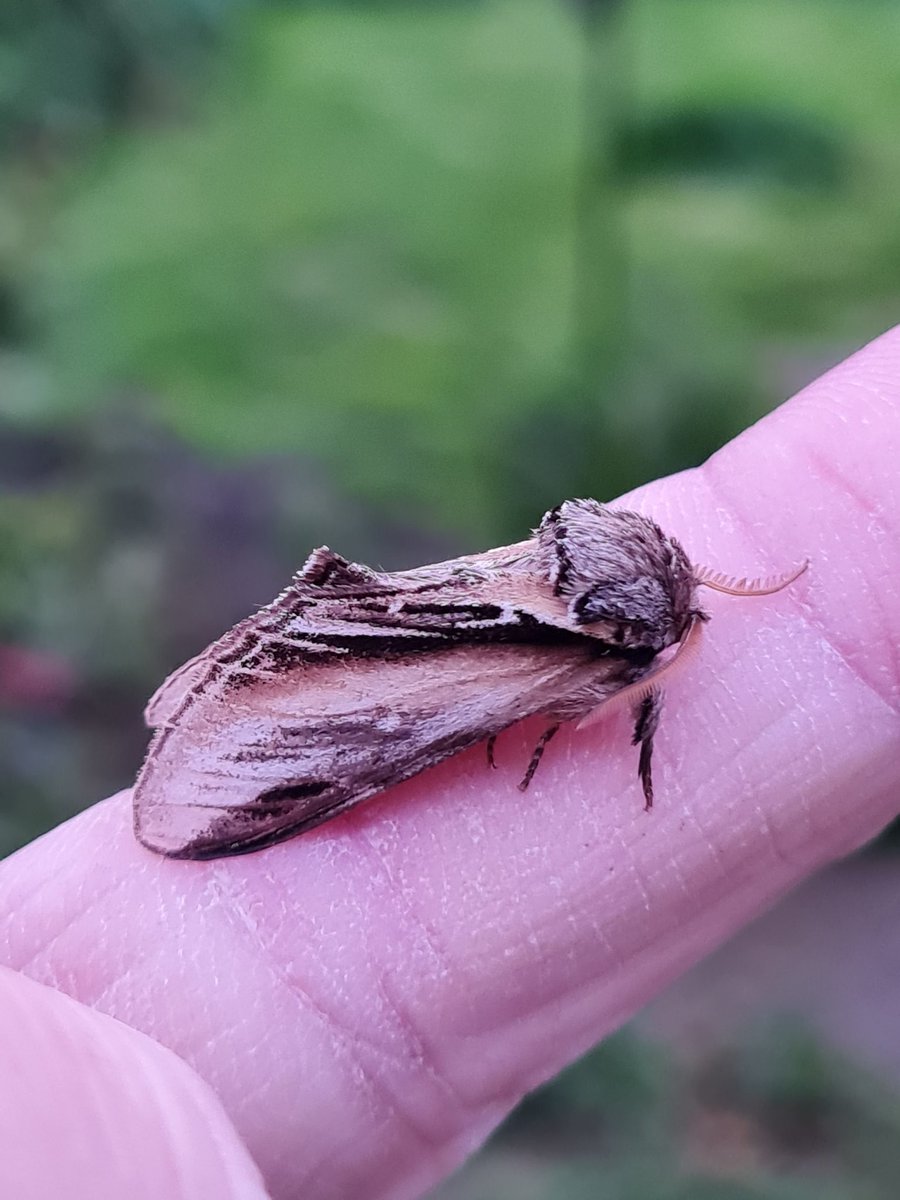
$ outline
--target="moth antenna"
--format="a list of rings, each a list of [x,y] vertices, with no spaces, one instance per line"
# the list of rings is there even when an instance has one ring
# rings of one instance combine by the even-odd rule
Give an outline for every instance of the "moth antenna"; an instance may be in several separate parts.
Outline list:
[[[695,617],[673,656],[667,662],[643,678],[623,688],[579,720],[574,727],[579,731],[592,726],[617,709],[639,703],[655,692],[659,691],[662,679],[673,674],[676,669],[680,670],[699,653],[703,621],[699,618]]]
[[[779,592],[799,578],[810,567],[808,558],[792,571],[779,576],[773,576],[754,579],[731,577],[702,566],[695,570],[695,582],[700,586],[705,586],[722,593],[734,596],[763,596]]]

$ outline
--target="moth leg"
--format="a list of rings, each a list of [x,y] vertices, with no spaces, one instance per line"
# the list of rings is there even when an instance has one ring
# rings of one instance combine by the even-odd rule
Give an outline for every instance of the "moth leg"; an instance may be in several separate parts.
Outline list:
[[[641,781],[645,800],[645,811],[649,810],[653,805],[652,756],[653,738],[658,726],[662,709],[663,692],[653,691],[636,705],[633,711],[635,722],[632,744],[640,746],[638,774]]]
[[[491,735],[487,740],[486,747],[488,766],[495,770],[497,766],[494,755],[494,750],[497,739],[497,735]]]
[[[538,767],[547,745],[560,727],[560,723],[558,722],[550,726],[543,732],[536,745],[524,776],[518,786],[520,791],[526,791]]]

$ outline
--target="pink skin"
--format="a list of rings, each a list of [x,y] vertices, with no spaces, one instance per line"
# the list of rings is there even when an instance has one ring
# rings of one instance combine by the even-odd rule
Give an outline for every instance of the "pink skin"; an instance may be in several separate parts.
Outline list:
[[[811,570],[784,593],[756,600],[703,594],[712,618],[698,656],[672,683],[657,744],[655,809],[644,813],[625,713],[585,730],[559,732],[526,796],[515,789],[541,725],[531,721],[500,736],[494,772],[479,747],[312,833],[256,855],[204,863],[166,861],[142,849],[131,837],[129,796],[113,797],[43,838],[0,866],[0,946],[8,965],[174,1049],[197,1075],[140,1035],[13,975],[4,978],[7,1027],[35,1046],[0,1077],[44,1099],[34,1112],[26,1105],[0,1160],[0,1194],[15,1194],[4,1172],[39,1172],[68,1196],[121,1195],[107,1180],[110,1123],[119,1155],[130,1152],[150,1195],[261,1195],[236,1139],[228,1148],[231,1192],[220,1182],[226,1159],[222,1116],[201,1078],[211,1086],[277,1198],[416,1197],[462,1160],[523,1095],[619,1025],[669,982],[814,869],[871,839],[897,811],[900,729],[900,331],[880,339],[721,451],[703,468],[648,486],[628,499],[682,539],[695,561],[735,575],[776,574],[809,557]],[[82,1129],[81,1174],[76,1181],[63,1132],[71,1119]],[[190,1191],[202,1170],[215,1182]],[[85,1094],[104,1112],[94,1121]]]

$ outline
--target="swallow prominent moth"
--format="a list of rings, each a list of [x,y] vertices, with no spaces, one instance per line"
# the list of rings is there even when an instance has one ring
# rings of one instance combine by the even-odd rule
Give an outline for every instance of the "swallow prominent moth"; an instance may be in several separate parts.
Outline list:
[[[496,734],[525,717],[541,714],[548,723],[519,786],[526,787],[559,723],[574,720],[585,726],[613,707],[628,706],[633,716],[639,775],[647,808],[652,802],[651,753],[661,709],[663,679],[694,652],[706,616],[697,599],[702,587],[742,596],[769,594],[790,584],[806,567],[772,580],[733,580],[692,565],[680,544],[646,516],[587,500],[570,500],[549,511],[532,537],[517,544],[411,570],[387,574],[346,560],[324,546],[314,551],[281,595],[172,674],[149,701],[144,717],[155,732],[134,792],[135,831],[142,844],[166,856],[201,859],[253,851],[313,828],[394,784],[484,739],[490,759]]]

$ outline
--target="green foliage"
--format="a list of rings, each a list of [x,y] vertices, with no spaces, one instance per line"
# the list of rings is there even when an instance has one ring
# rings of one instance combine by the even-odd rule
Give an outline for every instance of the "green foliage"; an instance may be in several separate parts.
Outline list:
[[[833,1053],[797,1018],[780,1020],[764,1029],[747,1030],[742,1041],[692,1061],[679,1061],[668,1051],[626,1028],[524,1102],[481,1155],[436,1193],[433,1200],[596,1200],[857,1200],[893,1200],[900,1163],[900,1102],[895,1092]]]
[[[63,0],[5,0],[0,12],[0,149],[47,153],[52,144],[68,141],[126,117],[177,86],[178,77],[197,66],[200,48],[220,31],[228,15],[249,0],[134,0],[84,0],[76,5]]]
[[[527,1142],[536,1130],[565,1142],[587,1137],[608,1148],[628,1143],[654,1144],[658,1148],[667,1141],[666,1122],[671,1103],[672,1063],[663,1048],[626,1030],[609,1038],[596,1049],[569,1068],[553,1083],[526,1098],[504,1127],[504,1137],[513,1142]]]
[[[900,144],[874,110],[896,111],[898,81],[885,47],[885,9],[832,6],[826,32],[818,8],[752,0],[736,5],[646,0],[624,9],[626,24],[602,26],[603,43],[587,47],[576,9],[548,0],[491,0],[476,6],[276,9],[243,22],[198,116],[187,127],[150,130],[107,148],[94,168],[70,179],[34,296],[54,372],[47,411],[79,413],[119,390],[139,387],[178,434],[216,453],[303,452],[324,460],[344,488],[386,512],[414,509],[430,521],[491,537],[517,530],[559,495],[588,490],[605,497],[656,473],[697,461],[767,406],[764,351],[801,338],[860,337],[895,296],[900,236],[888,202],[900,182]],[[587,148],[603,124],[615,142],[596,231],[581,204]],[[589,50],[606,64],[593,109],[584,111],[583,71]],[[600,272],[600,286],[585,294],[579,275]],[[602,293],[593,313],[578,301]]]
[[[249,30],[242,52],[197,125],[128,144],[65,210],[44,278],[44,312],[65,393],[57,403],[75,409],[134,379],[158,395],[166,417],[182,435],[221,451],[310,450],[325,457],[355,490],[386,506],[417,500],[433,510],[446,503],[460,526],[486,522],[498,439],[517,408],[557,384],[564,373],[572,247],[570,209],[576,149],[574,30],[552,8],[535,4],[484,10],[437,9],[425,19],[410,9],[373,18],[339,11],[273,15]],[[500,47],[519,46],[496,70]]]

